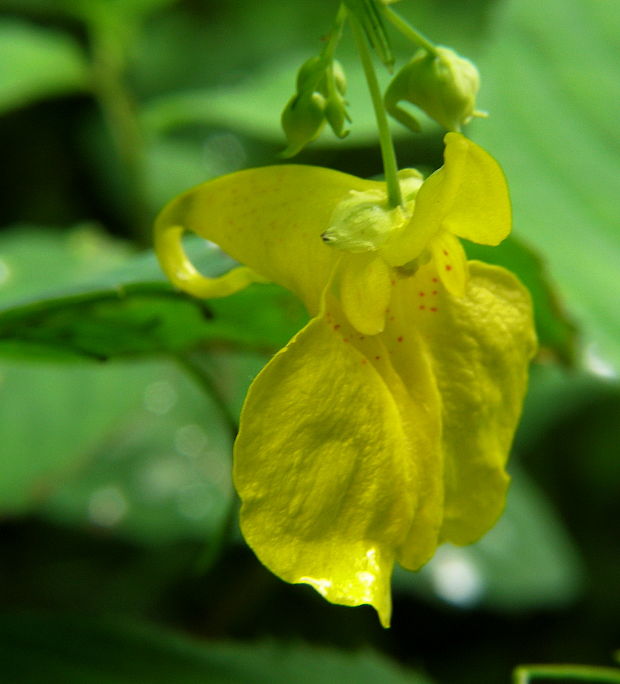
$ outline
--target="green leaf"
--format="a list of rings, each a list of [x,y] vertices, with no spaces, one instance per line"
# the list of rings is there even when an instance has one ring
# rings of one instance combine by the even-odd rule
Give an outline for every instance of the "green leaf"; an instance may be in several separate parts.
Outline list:
[[[95,248],[77,265],[72,262],[72,237],[59,237],[52,251],[47,250],[51,237],[29,237],[20,233],[9,235],[8,240],[15,249],[3,252],[0,276],[4,273],[5,288],[0,296],[0,355],[16,357],[71,358],[81,357],[103,359],[115,356],[161,353],[177,353],[207,342],[219,342],[272,350],[282,346],[305,323],[306,315],[301,306],[291,295],[276,286],[257,285],[224,300],[211,300],[207,304],[176,291],[167,283],[152,252],[127,260],[123,266],[85,282],[84,271],[101,272],[101,263],[111,262],[103,241],[100,249]],[[233,262],[219,250],[200,239],[188,242],[187,250],[194,263],[209,275],[218,275],[232,266]],[[47,262],[54,263],[51,274],[41,266]],[[46,273],[50,283],[45,287],[39,282]],[[68,285],[76,269],[81,272],[74,275],[75,285]],[[36,272],[33,281],[27,276]]]
[[[110,530],[144,543],[163,544],[182,538],[210,539],[219,532],[231,504],[230,459],[232,434],[213,400],[171,362],[150,362],[106,364],[102,365],[0,364],[0,422],[3,426],[3,465],[0,475],[0,514],[18,515],[33,509],[64,524]]]
[[[486,606],[505,611],[520,611],[565,605],[576,597],[580,588],[582,573],[580,560],[560,521],[542,494],[521,470],[513,472],[506,509],[496,526],[477,543],[468,547],[442,546],[432,560],[417,574],[398,569],[394,576],[395,586],[400,591],[412,591],[426,595],[431,591],[442,600],[460,607]]]
[[[58,31],[47,29],[16,19],[5,19],[0,22],[0,114],[41,99],[86,90],[89,84],[88,66],[79,45],[69,36]]]
[[[233,500],[230,472],[233,433],[218,406],[194,381],[172,362],[115,362],[103,368],[81,367],[82,375],[76,377],[74,366],[63,367],[39,411],[6,430],[11,439],[9,468],[31,476],[33,484],[46,479],[50,484],[46,498],[38,508],[39,515],[73,527],[102,529],[143,544],[164,545],[183,539],[215,540],[226,520]],[[30,371],[29,381],[14,398],[14,414],[25,413],[23,395],[41,394],[40,364]],[[81,406],[80,416],[109,416],[107,429],[98,431],[75,420],[76,411],[69,411],[71,406]],[[16,449],[15,440],[28,429],[37,434],[39,447]],[[69,472],[59,469],[59,460],[72,458],[77,462]],[[88,431],[88,450],[79,449],[78,436]],[[25,496],[33,489],[17,482],[12,488]],[[45,475],[40,466],[44,458],[54,470]],[[105,382],[105,392],[92,393]],[[67,387],[63,395],[57,387]]]
[[[577,345],[576,334],[576,327],[564,310],[554,286],[549,277],[545,262],[533,249],[512,235],[495,248],[467,242],[466,249],[469,258],[500,265],[514,272],[528,288],[533,298],[536,328],[538,333],[541,356],[554,358],[569,366],[574,365]]]
[[[585,0],[510,0],[500,5],[492,41],[478,65],[483,77],[481,108],[492,113],[488,120],[471,125],[476,137],[503,164],[511,186],[516,230],[546,257],[552,275],[582,330],[587,351],[597,363],[604,362],[617,377],[620,366],[620,311],[617,294],[618,266],[620,247],[617,210],[620,170],[617,122],[620,82],[617,76],[617,56],[620,50],[620,4]]]
[[[301,645],[213,643],[200,642],[145,626],[127,626],[111,622],[18,615],[8,615],[0,618],[0,657],[3,680],[28,684],[56,681],[66,684],[118,684],[140,682],[156,684],[289,684],[296,682],[307,684],[331,684],[338,681],[362,684],[430,684],[427,678],[401,668],[383,657],[369,651],[346,653],[328,649]]]
[[[237,344],[271,349],[284,343],[298,327],[299,305],[287,299],[281,309],[282,289],[261,286],[206,311],[201,303],[171,290],[152,253],[129,258],[127,247],[85,227],[65,235],[23,228],[3,234],[0,244],[0,352],[6,357],[37,357],[37,363],[0,364],[0,423],[3,427],[3,466],[0,476],[0,512],[16,515],[36,507],[45,515],[68,525],[103,527],[148,544],[190,537],[208,539],[218,534],[231,506],[230,457],[234,411],[226,419],[207,394],[171,362],[131,362],[99,364],[48,364],[40,360],[83,357],[101,359],[113,356],[177,352],[209,340]],[[238,407],[240,385],[245,386],[261,363],[255,353],[249,366],[218,368],[208,362],[206,371],[236,391],[230,400]],[[231,266],[231,259],[197,239],[187,247],[196,263],[213,274]]]

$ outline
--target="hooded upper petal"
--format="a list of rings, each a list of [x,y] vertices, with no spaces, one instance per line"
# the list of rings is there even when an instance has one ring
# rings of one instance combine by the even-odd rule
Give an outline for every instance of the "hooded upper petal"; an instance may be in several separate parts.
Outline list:
[[[321,238],[335,209],[351,192],[384,191],[384,183],[366,180],[325,168],[293,165],[282,165],[241,171],[206,182],[177,197],[164,208],[156,222],[156,247],[166,273],[176,284],[185,289],[188,278],[183,276],[193,267],[184,259],[179,239],[185,229],[216,243],[229,255],[267,280],[275,282],[294,292],[301,299],[312,314],[318,312],[321,296],[341,253],[327,246]],[[239,285],[251,283],[251,275],[245,272],[236,276]],[[207,281],[204,289],[207,297],[209,285]]]

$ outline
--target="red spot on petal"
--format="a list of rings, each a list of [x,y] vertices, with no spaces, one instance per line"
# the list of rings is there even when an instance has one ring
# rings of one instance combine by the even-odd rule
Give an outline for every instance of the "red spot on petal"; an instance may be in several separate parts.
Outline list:
[[[379,356],[375,356],[375,360],[379,360],[382,358]]]
[[[448,256],[449,253],[447,252],[449,251],[443,250],[443,254],[446,256]]]
[[[343,338],[343,342],[346,343],[350,342],[349,341],[349,339],[347,338]]]
[[[433,282],[437,283],[438,282],[438,278],[437,277],[433,277],[432,279],[432,283]]]
[[[390,316],[389,319],[390,320],[392,321],[396,319],[395,318],[394,316]]]
[[[432,295],[437,295],[437,290],[433,290],[432,293]]]
[[[426,308],[425,305],[420,305],[419,308],[420,310],[424,310]]]
[[[403,337],[401,336],[400,335],[397,339],[398,342],[402,342],[403,341]]]
[[[447,271],[451,271],[452,270],[452,266],[449,264],[448,263],[445,267],[446,272]]]
[[[337,324],[333,326],[334,331],[335,330],[337,330],[341,327],[340,324]]]
[[[361,362],[362,365],[366,365],[367,363],[367,359],[362,359]]]
[[[435,307],[431,307],[430,310],[432,312],[436,312],[437,310],[437,308]]]
[[[421,291],[420,293],[419,291],[419,296],[421,297],[425,296],[425,292]]]

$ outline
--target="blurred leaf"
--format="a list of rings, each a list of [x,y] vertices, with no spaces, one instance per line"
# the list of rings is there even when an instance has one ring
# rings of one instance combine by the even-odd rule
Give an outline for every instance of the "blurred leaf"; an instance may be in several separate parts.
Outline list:
[[[85,396],[92,384],[87,376],[81,379],[85,387],[82,392],[72,383],[76,403],[81,400],[82,413],[115,411],[115,421],[104,434],[91,434],[86,465],[58,480],[39,511],[44,517],[79,528],[93,526],[146,544],[163,545],[183,539],[213,540],[227,517],[233,498],[230,468],[233,435],[217,404],[193,381],[171,362],[134,363],[130,365],[115,363],[99,371],[99,377],[118,379],[116,384],[100,397]],[[74,423],[75,414],[68,413],[56,390],[48,400],[56,403],[54,430],[64,436],[66,453],[75,453],[72,443],[78,430]],[[36,392],[39,378],[34,372],[25,391]],[[55,445],[46,443],[40,447],[52,460]],[[73,378],[72,368],[64,367],[64,385]],[[50,434],[49,425],[43,424],[37,431],[38,436]],[[42,422],[37,413],[29,422]],[[24,450],[23,455],[27,461],[31,455]]]
[[[33,509],[60,522],[81,528],[90,527],[111,531],[144,543],[163,545],[180,539],[197,538],[206,541],[218,535],[231,505],[230,457],[233,436],[213,400],[171,362],[114,363],[103,366],[28,364],[0,364],[0,424],[2,428],[3,467],[0,473],[0,515],[17,515]]]
[[[17,514],[46,501],[44,513],[67,524],[112,528],[143,542],[164,543],[173,539],[198,536],[204,539],[219,530],[232,502],[229,470],[232,430],[223,416],[203,389],[169,362],[52,365],[39,362],[0,365],[0,423],[3,427],[3,467],[0,477],[0,512]],[[174,292],[166,282],[152,253],[127,259],[127,247],[85,227],[64,235],[22,228],[6,233],[0,242],[0,350],[6,355],[46,358],[105,357],[109,355],[172,352],[207,339],[278,347],[299,327],[293,321],[300,311],[280,309],[280,288],[258,287],[205,315],[201,303]],[[210,272],[229,268],[232,260],[197,239],[188,248],[196,262]],[[241,381],[245,386],[257,367],[256,363]]]
[[[101,276],[88,285],[81,276],[73,287],[68,286],[69,275],[73,270],[70,238],[58,238],[59,242],[50,253],[40,251],[49,238],[9,235],[10,244],[21,244],[21,250],[2,252],[3,296],[0,300],[0,354],[22,357],[34,356],[48,358],[87,357],[103,359],[113,356],[169,352],[176,353],[209,340],[277,350],[305,323],[306,316],[300,304],[289,294],[277,286],[257,285],[224,300],[210,300],[208,304],[175,291],[166,281],[152,252],[132,258],[123,267]],[[193,262],[207,274],[218,275],[232,266],[233,260],[202,240],[188,241],[187,250]],[[54,271],[50,274],[48,287],[37,286],[46,270],[41,266],[52,260],[62,287],[54,288]],[[106,246],[102,242],[99,257],[96,248],[80,268],[106,259]],[[34,267],[42,267],[33,282],[24,283]],[[66,271],[62,271],[60,264],[66,264]],[[21,296],[12,298],[11,291]],[[93,270],[102,271],[96,264]]]
[[[500,265],[514,272],[528,288],[533,298],[536,327],[542,355],[554,357],[569,366],[574,363],[576,351],[576,328],[563,309],[551,281],[543,260],[535,251],[512,235],[498,246],[492,247],[467,243],[466,250],[469,258]]]
[[[250,136],[281,142],[284,148],[284,140],[280,124],[280,113],[294,91],[295,66],[304,63],[304,55],[292,53],[262,67],[260,71],[249,75],[239,84],[208,89],[173,93],[154,98],[143,106],[142,118],[145,129],[153,135],[160,136],[176,129],[199,124],[210,127],[221,127]],[[361,66],[355,61],[346,64],[347,78],[347,100],[352,118],[351,135],[342,140],[333,135],[325,134],[316,141],[315,146],[358,146],[377,142],[376,120],[369,99]],[[436,128],[427,117],[420,117],[424,132]],[[407,134],[403,128],[395,125],[394,133],[401,137]],[[389,78],[388,72],[377,74],[385,86]]]
[[[79,45],[70,36],[57,31],[40,27],[24,21],[6,18],[0,21],[0,113],[28,104],[37,100],[87,89],[89,82],[88,66]]]
[[[2,0],[2,8],[45,16],[66,15],[81,18],[92,16],[108,15],[121,18],[132,19],[136,17],[145,16],[167,5],[172,4],[178,0]]]
[[[477,543],[468,547],[442,546],[432,560],[417,574],[398,569],[394,577],[396,589],[403,591],[413,591],[425,594],[432,590],[438,598],[460,607],[486,606],[501,610],[516,611],[556,607],[574,600],[580,588],[581,578],[581,564],[572,543],[558,518],[534,483],[520,470],[514,473],[505,510],[497,525]]]
[[[489,120],[472,125],[476,138],[494,154],[504,166],[511,185],[516,229],[546,256],[552,276],[557,280],[561,295],[569,304],[583,330],[588,349],[618,372],[620,368],[620,311],[616,289],[620,241],[617,213],[620,173],[620,142],[616,131],[620,85],[617,75],[617,57],[620,50],[620,4],[613,2],[591,2],[587,0],[510,0],[499,5],[493,40],[478,65],[484,79],[480,107],[491,112]]]
[[[60,4],[65,12],[79,16],[96,18],[107,15],[114,17],[114,21],[130,21],[142,18],[168,5],[173,4],[177,0],[61,0]]]
[[[131,251],[127,244],[111,238],[93,226],[85,224],[64,232],[58,232],[53,229],[27,225],[20,225],[4,229],[0,235],[0,307],[10,306],[18,302],[34,300],[43,292],[51,288],[59,289],[76,287],[125,262]]]
[[[153,684],[292,684],[332,684],[339,681],[361,684],[428,684],[430,680],[398,666],[372,652],[349,653],[302,645],[210,643],[199,642],[144,626],[129,627],[109,622],[13,615],[0,618],[0,658],[4,680],[24,684],[39,684],[44,681],[57,681],[66,684],[116,684],[142,682]]]
[[[0,364],[0,424],[2,428],[2,444],[3,464],[0,476],[0,512],[16,513],[48,494],[58,481],[71,475],[71,469],[88,457],[91,450],[108,435],[114,425],[140,397],[146,378],[143,369],[125,365],[114,368],[68,367],[53,365],[18,365]]]
[[[590,372],[563,369],[553,364],[533,364],[530,370],[530,380],[523,413],[516,437],[515,450],[519,453],[534,452],[541,447],[538,442],[564,421],[576,421],[584,435],[590,435],[592,428],[591,424],[581,426],[580,422],[581,418],[591,406],[595,405],[610,394],[620,392],[620,385]],[[609,442],[610,453],[614,453],[613,443]]]

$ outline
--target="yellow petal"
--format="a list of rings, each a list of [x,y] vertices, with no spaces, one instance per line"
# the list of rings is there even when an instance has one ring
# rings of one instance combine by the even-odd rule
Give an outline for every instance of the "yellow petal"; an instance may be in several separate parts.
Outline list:
[[[458,238],[447,232],[442,232],[433,239],[430,246],[434,264],[442,283],[451,294],[460,297],[464,296],[467,281],[468,269],[466,256],[463,248]]]
[[[196,275],[178,253],[167,262],[166,239],[174,244],[182,230],[191,231],[218,244],[225,252],[266,279],[284,286],[299,296],[312,314],[318,312],[322,293],[340,254],[326,245],[321,239],[334,209],[352,190],[361,191],[385,188],[383,183],[365,180],[324,168],[292,165],[283,165],[241,171],[205,183],[179,196],[166,206],[157,219],[158,252],[165,268],[172,271],[179,269],[177,284],[184,288],[184,282],[197,283]]]
[[[206,298],[216,298],[228,296],[246,287],[253,282],[259,282],[263,279],[247,267],[237,267],[222,276],[214,278],[204,276],[195,268],[187,256],[182,245],[182,236],[184,231],[182,227],[169,224],[164,225],[160,224],[155,236],[155,246],[162,269],[175,286],[197,297]]]
[[[408,285],[412,301],[417,291],[416,324],[426,344],[442,400],[443,446],[445,461],[445,514],[441,534],[442,541],[464,544],[473,542],[492,526],[503,509],[508,481],[505,466],[519,417],[526,388],[528,364],[536,349],[530,295],[513,275],[504,269],[477,262],[470,262],[470,275],[465,297],[455,297],[445,290],[433,265],[422,267]]]
[[[417,258],[437,234],[446,231],[478,243],[496,245],[509,234],[511,222],[510,202],[505,178],[497,162],[483,149],[460,134],[452,132],[445,136],[445,164],[425,180],[415,198],[415,207],[411,221],[400,234],[380,248],[381,253],[391,265],[403,265]]]
[[[381,335],[362,341],[359,346],[365,345],[365,353],[372,359],[392,394],[400,411],[403,428],[408,437],[409,447],[407,458],[415,467],[416,475],[414,485],[418,494],[415,511],[406,536],[398,550],[396,558],[399,563],[409,570],[417,570],[432,557],[438,544],[443,515],[444,496],[443,492],[444,466],[441,444],[441,401],[431,365],[432,359],[416,325],[416,316],[413,310],[416,301],[412,301],[411,278],[396,281],[387,317],[385,330]]]
[[[346,605],[373,604],[383,624],[388,626],[391,612],[390,579],[395,554],[407,537],[417,502],[417,468],[395,399],[374,365],[375,345],[371,361],[353,343],[377,345],[376,338],[362,339],[347,322],[336,323],[329,310],[324,319],[313,319],[261,372],[250,388],[242,414],[240,430],[235,449],[234,479],[242,501],[241,525],[244,536],[264,564],[287,582],[310,584],[331,602]]]
[[[501,168],[494,158],[481,147],[457,133],[448,133],[445,138],[446,144],[445,168],[447,173],[446,192],[447,198],[451,199],[443,219],[443,227],[458,236],[480,244],[497,245],[510,234],[511,226],[511,204],[505,177]]]
[[[392,282],[391,270],[383,259],[379,257],[374,253],[366,254],[344,255],[341,265],[340,282],[340,297],[342,308],[349,322],[361,333],[369,335],[377,334],[383,330],[385,323],[385,317],[391,294]]]

